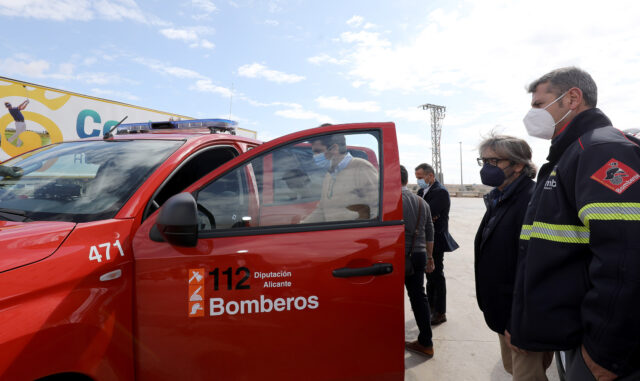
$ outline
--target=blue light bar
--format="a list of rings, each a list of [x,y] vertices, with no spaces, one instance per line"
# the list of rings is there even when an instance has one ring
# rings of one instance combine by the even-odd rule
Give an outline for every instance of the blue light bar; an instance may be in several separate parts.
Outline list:
[[[131,123],[122,124],[117,127],[117,134],[150,133],[159,130],[175,130],[198,129],[209,129],[211,133],[227,133],[235,135],[238,123],[235,121],[227,119],[196,119],[192,120],[167,121],[157,122]]]

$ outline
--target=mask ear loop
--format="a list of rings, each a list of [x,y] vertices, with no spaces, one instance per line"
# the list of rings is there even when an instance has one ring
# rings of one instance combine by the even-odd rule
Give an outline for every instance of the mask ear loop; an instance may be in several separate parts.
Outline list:
[[[570,114],[572,110],[569,110],[563,117],[554,124],[554,127],[558,125],[560,123]]]
[[[557,102],[561,99],[567,94],[569,90],[567,90],[552,102],[543,109],[545,110],[552,105]],[[554,124],[554,128],[560,123],[570,114],[572,110],[569,110],[563,117]]]
[[[557,102],[561,99],[567,94],[569,90],[567,90],[552,102],[542,109],[544,109],[545,110],[552,105]]]

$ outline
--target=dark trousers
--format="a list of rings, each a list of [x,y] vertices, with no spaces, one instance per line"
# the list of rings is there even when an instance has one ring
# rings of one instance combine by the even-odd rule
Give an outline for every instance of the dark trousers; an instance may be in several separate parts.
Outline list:
[[[429,347],[433,345],[432,340],[432,333],[430,321],[430,312],[429,305],[425,291],[424,284],[424,273],[426,266],[426,252],[412,252],[412,262],[414,270],[413,275],[405,278],[405,286],[407,290],[413,312],[419,331],[418,341],[421,345]]]
[[[444,258],[444,252],[434,250],[433,256],[434,258],[435,269],[433,272],[426,275],[427,281],[427,295],[431,311],[435,314],[442,314],[446,313],[446,283],[444,275],[444,266],[443,262]]]

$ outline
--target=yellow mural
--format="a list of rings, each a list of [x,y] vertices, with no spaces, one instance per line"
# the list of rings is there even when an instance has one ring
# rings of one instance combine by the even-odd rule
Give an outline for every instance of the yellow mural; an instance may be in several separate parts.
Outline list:
[[[51,99],[47,99],[45,95],[46,88],[38,88],[28,89],[26,85],[15,83],[10,84],[12,85],[6,85],[0,86],[0,98],[11,96],[24,97],[28,98],[31,100],[35,100],[41,103],[51,110],[57,110],[63,106],[70,98],[71,94],[64,94],[56,98]]]
[[[19,139],[23,144],[19,145],[12,143],[7,140],[6,128],[15,121],[10,114],[6,114],[0,118],[0,146],[8,155],[13,156],[38,148],[48,143],[43,141],[41,134],[28,130],[21,133]],[[50,119],[43,115],[37,113],[26,111],[21,112],[25,116],[25,121],[33,121],[44,127],[48,134],[48,138],[51,143],[55,143],[64,141],[62,133],[56,124]]]
[[[45,131],[45,133],[30,131],[27,124],[27,130],[19,132],[17,128],[13,134],[18,134],[17,139],[7,133],[7,127],[14,121],[12,116],[8,113],[0,117],[0,149],[10,156],[15,156],[50,143],[61,142],[63,139],[62,133],[58,126],[49,118],[39,113],[28,111],[21,111],[26,123],[29,121],[39,124]],[[12,83],[9,85],[0,85],[0,98],[4,98],[13,96],[18,97],[25,97],[30,101],[37,101],[51,110],[57,110],[67,103],[71,96],[70,94],[64,94],[58,97],[48,99],[45,94],[46,89],[42,88],[30,88],[26,85],[18,83]],[[11,137],[12,141],[7,140]]]

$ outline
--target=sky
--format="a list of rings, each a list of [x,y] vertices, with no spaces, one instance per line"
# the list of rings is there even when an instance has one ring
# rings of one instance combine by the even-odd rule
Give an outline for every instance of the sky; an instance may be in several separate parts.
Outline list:
[[[0,76],[197,118],[233,118],[242,127],[257,131],[259,139],[265,141],[324,123],[395,122],[401,161],[411,172],[420,162],[432,163],[431,114],[418,106],[429,103],[446,107],[441,140],[442,166],[445,184],[461,184],[467,184],[480,183],[477,146],[491,131],[525,138],[533,148],[535,164],[544,164],[550,142],[527,136],[522,120],[530,107],[531,95],[525,90],[528,84],[553,69],[575,65],[590,73],[598,85],[598,105],[620,130],[640,127],[637,110],[640,99],[640,1],[511,1],[499,0],[419,1],[185,0],[0,0]]]

